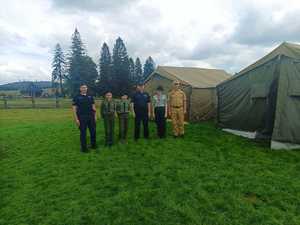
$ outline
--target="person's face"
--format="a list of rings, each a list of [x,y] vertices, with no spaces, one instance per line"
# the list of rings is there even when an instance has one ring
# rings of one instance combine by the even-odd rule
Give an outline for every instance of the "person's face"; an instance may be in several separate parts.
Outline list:
[[[138,85],[137,87],[138,91],[143,92],[144,90],[144,85]]]
[[[111,100],[112,98],[112,92],[111,94],[110,92],[105,95],[105,96],[107,100]]]
[[[128,96],[126,95],[124,95],[122,96],[121,97],[122,100],[127,100],[128,98]]]
[[[85,94],[86,94],[88,89],[86,85],[82,85],[81,87],[80,85],[80,93]]]
[[[173,86],[175,90],[179,89],[180,85],[180,83],[176,81],[176,83],[175,81]]]

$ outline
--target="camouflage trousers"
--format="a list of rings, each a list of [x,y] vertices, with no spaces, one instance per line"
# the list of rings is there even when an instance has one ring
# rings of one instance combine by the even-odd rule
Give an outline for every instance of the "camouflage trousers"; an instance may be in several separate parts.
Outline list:
[[[171,117],[173,129],[173,132],[174,136],[179,136],[184,135],[184,111],[183,107],[178,108],[172,107],[171,110]]]

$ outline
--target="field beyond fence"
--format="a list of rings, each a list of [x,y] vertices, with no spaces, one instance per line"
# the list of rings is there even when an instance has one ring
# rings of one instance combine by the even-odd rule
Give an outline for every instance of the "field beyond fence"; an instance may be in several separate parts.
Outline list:
[[[72,103],[72,99],[68,98],[40,98],[22,97],[19,97],[15,98],[1,98],[0,101],[0,109],[16,109],[37,108],[50,108],[48,109],[55,108],[66,108],[71,107]],[[99,106],[100,104],[100,99],[96,99],[96,105]]]

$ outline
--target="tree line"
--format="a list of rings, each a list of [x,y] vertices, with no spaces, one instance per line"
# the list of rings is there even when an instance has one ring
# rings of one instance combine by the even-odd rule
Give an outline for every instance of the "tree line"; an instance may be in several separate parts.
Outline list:
[[[134,60],[133,58],[129,56],[124,42],[120,37],[117,38],[113,47],[113,51],[111,52],[108,45],[104,42],[100,51],[100,58],[97,65],[90,56],[88,56],[84,43],[83,43],[79,32],[76,28],[71,38],[71,48],[66,56],[59,43],[56,43],[52,65],[52,87],[55,88],[57,95],[64,96],[68,95],[73,96],[77,94],[80,84],[83,83],[87,84],[91,93],[95,95],[102,95],[107,91],[112,91],[114,95],[119,96],[124,93],[130,94],[132,91],[135,84],[145,81],[148,77],[155,69],[155,63],[151,56],[147,58],[143,66],[139,57]]]

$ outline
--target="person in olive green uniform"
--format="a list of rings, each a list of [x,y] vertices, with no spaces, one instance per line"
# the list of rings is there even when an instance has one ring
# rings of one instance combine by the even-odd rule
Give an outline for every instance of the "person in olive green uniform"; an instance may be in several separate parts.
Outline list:
[[[112,94],[111,92],[107,92],[105,95],[105,99],[104,100],[101,104],[101,115],[104,121],[105,135],[105,145],[110,147],[111,146],[113,145],[114,127],[114,122],[116,109],[116,105],[113,99],[112,98]]]
[[[128,127],[129,113],[131,109],[130,105],[130,101],[128,100],[128,96],[127,94],[124,94],[121,96],[121,100],[117,103],[117,107],[116,107],[118,115],[119,121],[119,138],[121,141],[122,142],[126,142],[127,139]]]

